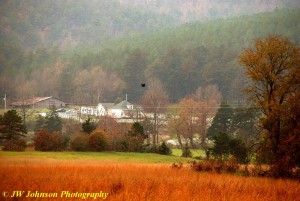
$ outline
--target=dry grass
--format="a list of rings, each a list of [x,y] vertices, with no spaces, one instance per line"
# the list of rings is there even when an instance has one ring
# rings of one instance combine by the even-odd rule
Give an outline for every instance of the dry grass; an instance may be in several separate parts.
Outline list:
[[[0,158],[0,188],[1,192],[6,191],[10,193],[17,190],[28,191],[53,192],[61,193],[61,191],[80,192],[93,192],[95,193],[100,191],[109,193],[107,200],[200,200],[250,201],[276,201],[292,201],[300,200],[299,194],[300,190],[300,183],[295,181],[285,180],[277,180],[265,178],[260,178],[242,177],[230,175],[222,175],[210,173],[202,173],[196,172],[186,167],[179,169],[172,169],[171,165],[149,164],[112,164],[89,160],[70,160],[48,159],[13,158]],[[36,200],[77,200],[73,198],[59,198],[53,199],[41,198]],[[17,200],[34,200],[25,198]],[[94,200],[90,198],[86,200]]]

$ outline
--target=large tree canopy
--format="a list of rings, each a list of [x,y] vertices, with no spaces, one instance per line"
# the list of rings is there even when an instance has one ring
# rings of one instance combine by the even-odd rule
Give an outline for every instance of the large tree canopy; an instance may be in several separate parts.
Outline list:
[[[251,81],[247,90],[252,99],[257,103],[263,114],[261,121],[261,125],[264,129],[262,136],[263,141],[262,148],[270,151],[269,155],[269,161],[273,166],[273,172],[275,176],[284,177],[290,175],[293,167],[299,163],[296,159],[299,154],[299,148],[294,149],[292,148],[299,145],[299,135],[296,131],[299,126],[299,114],[295,113],[295,108],[299,108],[299,101],[294,98],[299,97],[300,79],[300,48],[288,39],[276,35],[272,35],[264,39],[257,39],[253,48],[246,49],[240,56],[240,62],[244,64],[246,68],[246,73]],[[289,150],[295,150],[292,156]]]

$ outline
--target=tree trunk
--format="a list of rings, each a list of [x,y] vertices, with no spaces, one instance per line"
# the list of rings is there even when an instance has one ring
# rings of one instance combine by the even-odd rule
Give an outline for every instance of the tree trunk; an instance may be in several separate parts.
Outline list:
[[[195,146],[193,140],[193,136],[191,136],[190,138],[189,136],[191,146],[194,150],[195,148]]]
[[[179,132],[176,132],[177,138],[180,145],[181,149],[183,149],[183,147],[181,139]]]
[[[159,141],[158,136],[158,127],[157,123],[158,125],[157,114],[155,111],[154,118],[154,133],[156,140],[155,144],[158,144],[158,139]]]
[[[150,136],[151,136],[149,132],[147,132],[147,144],[150,144]]]
[[[156,133],[154,131],[153,136],[153,145],[156,145]]]

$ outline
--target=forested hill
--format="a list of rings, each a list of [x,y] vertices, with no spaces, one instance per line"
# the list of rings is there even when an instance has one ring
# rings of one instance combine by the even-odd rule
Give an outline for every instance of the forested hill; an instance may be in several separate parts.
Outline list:
[[[42,0],[44,1],[30,0],[23,1],[17,0],[1,0],[0,5],[0,19],[1,30],[0,35],[2,40],[14,41],[26,49],[34,49],[44,46],[50,47],[54,44],[59,46],[62,50],[69,46],[74,47],[79,43],[93,43],[97,42],[98,44],[116,37],[123,36],[130,33],[152,31],[164,27],[173,26],[177,24],[174,18],[148,9],[140,9],[128,6],[123,6],[116,0]]]
[[[140,100],[144,92],[140,87],[140,83],[154,77],[160,79],[163,83],[171,101],[175,102],[194,92],[200,86],[204,86],[208,84],[217,84],[225,100],[238,100],[242,98],[240,91],[244,86],[243,68],[237,63],[237,59],[243,48],[249,46],[255,37],[264,37],[270,34],[277,34],[288,37],[293,41],[299,44],[300,40],[300,9],[285,9],[272,12],[256,14],[252,16],[244,16],[198,22],[193,22],[176,27],[171,27],[147,33],[135,34],[106,42],[101,44],[93,44],[79,45],[71,51],[62,50],[58,47],[48,47],[40,48],[33,52],[25,51],[16,44],[10,43],[6,40],[1,42],[0,57],[0,94],[7,93],[8,97],[15,98],[23,96],[57,96],[66,101],[84,104],[94,104],[100,101],[113,101],[117,98],[124,98],[126,92],[129,96],[129,100],[136,102]]]
[[[297,0],[228,0],[224,1],[216,0],[113,0],[28,0],[24,1],[18,0],[0,0],[0,40],[13,41],[25,49],[35,49],[41,47],[51,47],[56,44],[60,49],[73,48],[80,44],[100,44],[111,39],[137,33],[153,31],[161,28],[172,27],[191,21],[218,18],[223,18],[245,14],[251,14],[259,12],[273,11],[277,8],[295,8],[300,7],[300,2]]]
[[[89,66],[101,66],[105,69],[114,69],[121,74],[131,90],[129,95],[139,97],[142,95],[137,84],[142,80],[146,80],[150,77],[156,77],[163,81],[172,101],[175,102],[184,97],[192,93],[200,86],[211,84],[217,84],[221,91],[224,99],[231,100],[238,100],[243,99],[243,95],[240,91],[244,86],[244,80],[243,69],[237,61],[239,55],[243,49],[251,45],[254,39],[260,37],[265,37],[271,34],[275,34],[284,36],[299,44],[300,42],[300,9],[293,10],[278,10],[274,12],[257,14],[252,16],[244,16],[227,19],[220,19],[203,22],[195,22],[183,25],[179,27],[165,29],[151,33],[138,35],[115,40],[91,49],[97,53],[91,53],[84,56],[85,48],[80,49],[76,55],[71,59],[72,66],[78,68]],[[125,79],[126,72],[131,75]]]
[[[293,0],[232,0],[190,0],[192,1],[186,0],[120,0],[122,5],[130,5],[136,7],[148,8],[156,10],[160,13],[168,14],[173,16],[177,16],[181,22],[189,22],[189,21],[206,19],[215,18],[222,18],[231,16],[235,16],[243,14],[251,14],[261,12],[272,11],[277,8],[295,8],[300,7],[300,2]]]

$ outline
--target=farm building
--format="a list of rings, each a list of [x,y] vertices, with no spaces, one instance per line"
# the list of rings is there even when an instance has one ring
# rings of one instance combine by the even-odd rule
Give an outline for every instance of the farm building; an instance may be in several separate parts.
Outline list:
[[[110,108],[108,113],[112,116],[116,118],[119,118],[132,117],[136,112],[134,105],[130,103],[126,100],[125,100],[115,105]]]
[[[98,116],[103,116],[108,115],[115,118],[126,118],[133,117],[137,112],[136,106],[135,106],[127,101],[128,100],[124,100],[117,104],[111,103],[100,103],[96,106],[95,107],[91,106],[82,106],[80,110],[81,114],[93,115]]]
[[[59,99],[55,97],[49,96],[51,97],[37,97],[30,99],[14,102],[10,105],[13,107],[24,107],[41,108],[48,108],[52,106],[54,106],[58,108],[61,107],[65,107],[66,105],[66,103]]]

